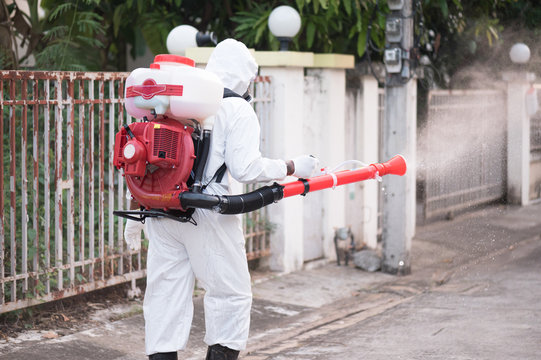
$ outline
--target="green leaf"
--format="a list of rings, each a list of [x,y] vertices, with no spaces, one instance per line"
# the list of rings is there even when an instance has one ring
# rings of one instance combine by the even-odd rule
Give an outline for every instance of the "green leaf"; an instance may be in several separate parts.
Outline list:
[[[321,8],[325,9],[326,11],[328,8],[328,0],[319,0],[319,1]]]
[[[76,39],[83,44],[85,44],[94,48],[94,47],[98,47],[99,48],[103,47],[103,43],[98,39],[95,37],[80,36],[76,36],[75,39]]]
[[[65,37],[69,29],[67,25],[63,25],[61,26],[56,26],[48,30],[45,34],[43,40],[49,41],[53,39],[58,38]]]
[[[299,12],[302,16],[302,13],[304,5],[304,0],[296,0],[296,4]]]
[[[348,39],[352,39],[357,32],[356,29],[357,31],[356,27],[351,27],[351,28],[348,35]]]
[[[366,30],[364,30],[359,34],[357,44],[357,52],[359,57],[362,57],[364,54],[366,50],[367,41]]]
[[[116,7],[114,12],[112,22],[113,20],[113,33],[115,37],[118,37],[119,30],[121,25],[123,21],[123,17],[125,8],[122,4],[121,6]]]
[[[343,0],[344,7],[348,16],[350,16],[352,11],[351,2],[351,0]]]
[[[100,23],[94,20],[86,19],[79,19],[77,22],[79,30],[82,32],[90,31],[88,32],[93,33],[99,33],[104,34],[105,30],[102,28]]]
[[[69,2],[62,4],[57,7],[53,10],[49,16],[49,21],[51,21],[55,20],[58,16],[63,14],[73,7],[73,4]]]
[[[309,22],[307,25],[306,30],[306,34],[307,48],[310,49],[312,48],[313,43],[315,35],[315,32],[316,28],[314,23],[313,22]]]
[[[266,24],[260,24],[257,28],[254,41],[255,41],[256,44],[259,43],[259,39],[260,40],[263,33],[266,29],[267,28]]]
[[[440,0],[439,3],[440,3],[440,7],[443,17],[446,18],[449,16],[449,11],[448,7],[447,0]]]
[[[319,0],[314,0],[313,3],[313,9],[315,14],[318,14],[319,8],[320,3]]]

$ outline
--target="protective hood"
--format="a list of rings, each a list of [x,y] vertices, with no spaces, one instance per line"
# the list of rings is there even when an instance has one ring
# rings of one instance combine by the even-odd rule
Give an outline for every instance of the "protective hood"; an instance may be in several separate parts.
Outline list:
[[[206,69],[219,77],[225,87],[241,95],[245,93],[250,83],[257,74],[258,65],[246,46],[243,43],[233,39],[226,39],[218,44],[210,56]]]

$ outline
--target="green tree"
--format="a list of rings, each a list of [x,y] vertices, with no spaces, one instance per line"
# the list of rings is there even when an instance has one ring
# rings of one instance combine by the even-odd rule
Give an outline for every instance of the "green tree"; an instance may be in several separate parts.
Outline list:
[[[262,50],[278,49],[279,43],[271,34],[267,27],[268,16],[274,7],[284,4],[295,7],[302,15],[302,28],[290,47],[294,50],[323,53],[332,52],[355,54],[358,63],[369,58],[381,61],[381,52],[385,46],[385,20],[389,11],[386,0],[281,0],[259,1],[237,0],[210,0],[203,2],[192,0],[58,0],[43,0],[41,4],[47,15],[39,19],[37,0],[29,0],[30,14],[24,14],[14,2],[7,7],[6,0],[0,0],[0,9],[6,8],[12,26],[0,28],[8,36],[17,36],[24,41],[28,49],[26,54],[13,54],[6,37],[2,37],[0,60],[3,68],[14,67],[32,54],[37,60],[38,69],[125,70],[127,56],[135,57],[144,53],[146,46],[155,54],[166,52],[165,41],[170,29],[181,24],[189,24],[201,31],[212,31],[221,39],[234,36],[251,47]],[[529,30],[521,40],[526,41],[538,35],[541,19],[541,4],[535,0],[414,0],[416,30],[415,39],[419,50],[412,53],[417,57],[426,55],[442,83],[459,69],[473,62],[489,62],[504,56],[505,50],[516,37],[506,34]],[[536,49],[535,42],[528,44]]]

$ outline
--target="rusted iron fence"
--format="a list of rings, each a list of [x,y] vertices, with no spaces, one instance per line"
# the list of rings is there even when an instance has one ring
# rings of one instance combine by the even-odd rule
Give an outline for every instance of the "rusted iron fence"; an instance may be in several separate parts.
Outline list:
[[[113,146],[115,133],[122,124],[134,121],[124,111],[124,83],[127,73],[26,72],[20,71],[2,71],[0,79],[0,114],[2,118],[0,156],[0,256],[0,313],[22,308],[129,281],[135,286],[135,280],[146,276],[146,253],[128,251],[123,244],[123,220],[112,215],[113,210],[126,208],[125,183],[120,172],[113,168]],[[244,220],[249,259],[268,254],[269,227],[266,221],[265,210],[246,216]],[[256,93],[262,95],[253,102],[262,120],[268,119],[270,97],[270,78],[260,78],[256,83]]]
[[[120,173],[113,168],[113,142],[116,129],[127,120],[123,105],[124,81],[127,75],[123,73],[23,72],[2,72],[0,83],[0,110],[3,122],[0,132],[3,143],[0,149],[3,160],[0,181],[2,210],[0,210],[0,257],[2,261],[0,272],[0,298],[3,312],[69,296],[139,278],[145,276],[144,257],[140,252],[130,253],[123,247],[123,222],[111,214],[114,209],[124,207],[124,182]]]

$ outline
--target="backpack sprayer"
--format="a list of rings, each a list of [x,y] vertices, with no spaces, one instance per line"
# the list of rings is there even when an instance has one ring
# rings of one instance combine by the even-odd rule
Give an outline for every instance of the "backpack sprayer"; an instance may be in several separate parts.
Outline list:
[[[141,206],[141,210],[114,211],[115,215],[143,222],[146,217],[167,217],[178,221],[195,223],[191,216],[196,208],[210,209],[222,214],[238,214],[253,211],[288,197],[374,178],[390,174],[402,176],[406,171],[406,161],[399,155],[384,163],[378,163],[351,170],[344,170],[284,184],[275,183],[245,194],[235,195],[215,195],[203,193],[202,179],[210,145],[210,137],[216,113],[224,97],[242,97],[223,87],[218,77],[211,73],[195,67],[194,60],[176,55],[157,55],[149,69],[140,68],[133,71],[126,80],[125,106],[129,115],[144,121],[123,126],[116,135],[113,161],[117,169],[123,169],[128,189]],[[213,177],[219,182],[226,170],[225,163]]]

